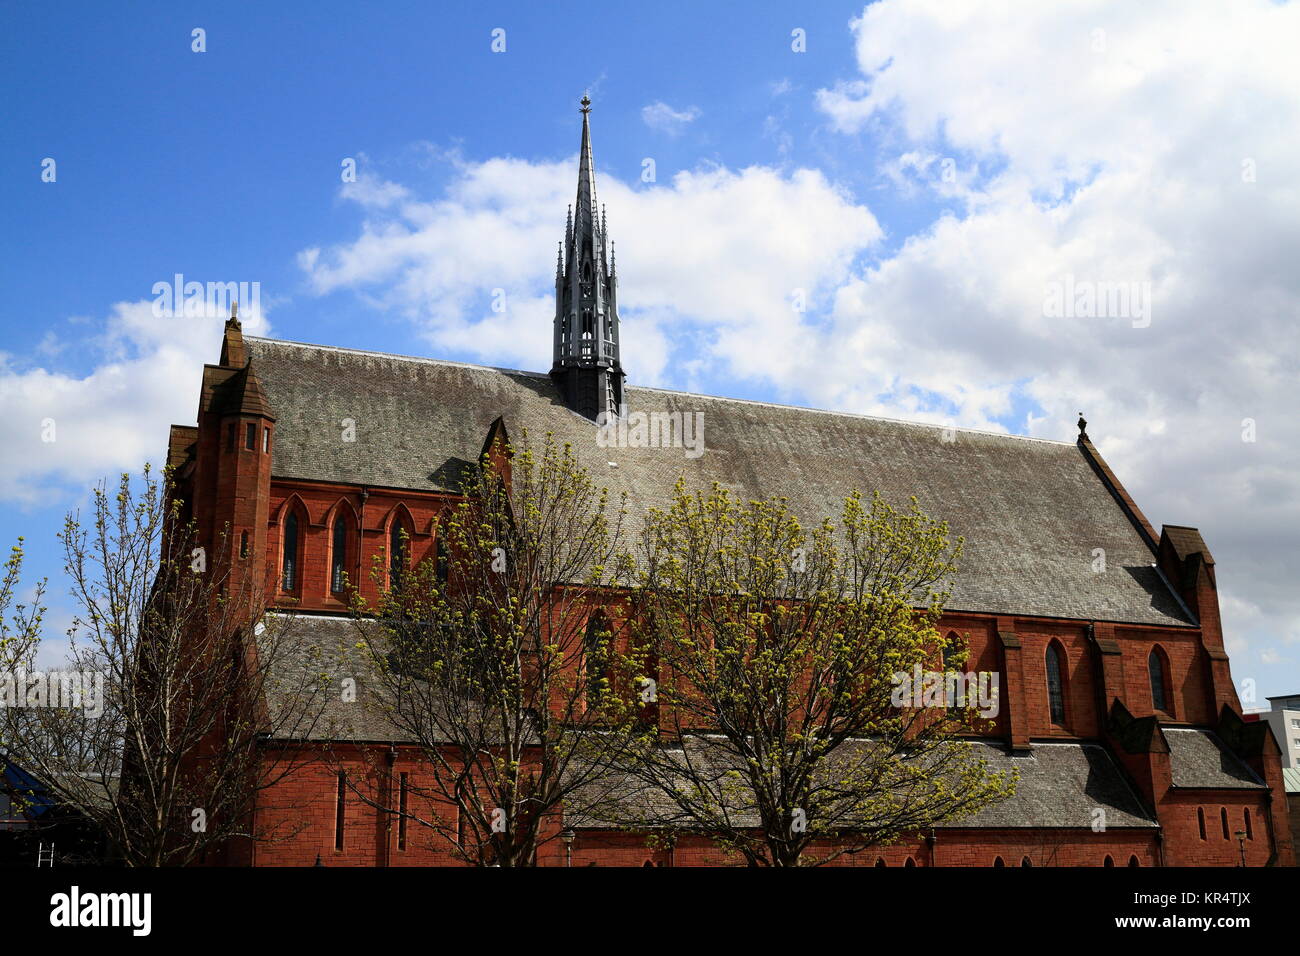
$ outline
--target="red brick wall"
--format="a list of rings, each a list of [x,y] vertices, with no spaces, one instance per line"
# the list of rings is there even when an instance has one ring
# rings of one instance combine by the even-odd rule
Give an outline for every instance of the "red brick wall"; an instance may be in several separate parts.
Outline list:
[[[363,597],[372,602],[380,592],[372,576],[377,558],[381,574],[386,575],[389,567],[388,552],[392,522],[399,514],[410,536],[408,544],[412,565],[432,556],[436,522],[451,500],[447,495],[411,492],[370,491],[363,508],[358,488],[277,481],[270,484],[269,532],[267,538],[267,587],[278,603],[309,611],[346,611],[346,603],[331,591],[333,524],[337,508],[345,509],[349,529],[346,568],[350,585],[358,586]],[[287,593],[281,589],[280,571],[282,567],[285,519],[291,507],[299,513],[299,569],[293,592]],[[356,516],[360,515],[365,530],[358,570]]]
[[[1238,866],[1241,861],[1241,851],[1235,833],[1244,829],[1243,811],[1250,810],[1252,837],[1245,842],[1246,861],[1249,866],[1262,866],[1268,861],[1271,851],[1265,815],[1263,798],[1258,791],[1219,791],[1170,791],[1161,803],[1160,816],[1165,833],[1166,863],[1172,866]],[[1206,839],[1201,840],[1197,815],[1198,808],[1204,811]],[[1229,837],[1224,838],[1220,810],[1227,809]]]
[[[1206,664],[1199,631],[1188,631],[1119,628],[1116,635],[1121,645],[1125,680],[1124,697],[1125,704],[1133,714],[1140,716],[1152,714],[1153,706],[1148,664],[1149,653],[1157,645],[1163,649],[1168,661],[1168,679],[1174,710],[1169,716],[1172,720],[1200,725],[1214,725],[1219,715],[1213,707],[1213,696],[1206,682]]]
[[[1093,677],[1093,660],[1084,628],[1079,626],[1061,626],[1025,621],[1016,629],[1023,645],[1024,676],[1031,737],[1081,737],[1094,738],[1100,736],[1101,728],[1097,713],[1097,691]],[[1046,656],[1048,645],[1055,641],[1064,651],[1066,664],[1065,683],[1066,724],[1064,728],[1051,724],[1046,675]]]
[[[1157,840],[1153,830],[1112,829],[1102,833],[1085,830],[984,830],[967,829],[963,830],[940,830],[934,850],[937,866],[992,866],[999,855],[1007,866],[1020,866],[1026,856],[1032,866],[1102,866],[1109,854],[1115,866],[1128,866],[1131,857],[1136,856],[1139,866],[1158,866]]]
[[[427,768],[419,755],[400,751],[390,767],[383,748],[361,754],[353,748],[337,748],[282,779],[259,798],[258,827],[275,827],[281,839],[256,847],[256,865],[313,866],[318,856],[324,866],[351,866],[456,865],[448,842],[435,831],[408,819],[406,830],[406,849],[401,848],[399,821],[368,804],[363,796],[387,807],[399,799],[401,773],[406,772],[412,789],[427,777]],[[456,808],[436,802],[426,794],[408,793],[408,810],[428,820],[436,820],[455,831]],[[336,849],[338,772],[345,771],[343,849]]]

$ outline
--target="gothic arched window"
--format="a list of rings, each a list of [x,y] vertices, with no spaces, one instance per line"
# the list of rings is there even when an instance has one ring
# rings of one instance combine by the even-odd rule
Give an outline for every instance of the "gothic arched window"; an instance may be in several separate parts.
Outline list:
[[[440,526],[436,531],[435,546],[435,568],[437,584],[440,590],[445,590],[449,579],[449,554],[446,542]]]
[[[400,586],[403,573],[407,564],[409,547],[409,534],[398,517],[394,516],[390,529],[389,553],[390,561],[390,587],[396,588]]]
[[[1253,827],[1249,808],[1243,808],[1243,818],[1246,837],[1249,840],[1253,840]]]
[[[1140,867],[1140,863],[1136,855],[1131,855],[1128,866],[1133,868]]]
[[[1005,863],[1002,857],[1000,855],[994,858],[993,866],[996,868],[1001,868],[1005,867]]]
[[[1153,706],[1156,711],[1170,712],[1171,697],[1169,693],[1167,666],[1161,649],[1153,646],[1148,659],[1148,665]]]
[[[1199,832],[1199,836],[1202,841],[1207,839],[1206,825],[1204,812],[1203,808],[1198,807],[1197,812]]]
[[[603,612],[597,611],[588,620],[584,637],[584,651],[587,685],[587,697],[589,704],[595,702],[600,695],[609,654],[609,627]]]
[[[1047,684],[1050,718],[1053,725],[1064,727],[1066,722],[1065,691],[1064,677],[1066,670],[1063,654],[1058,644],[1050,643],[1046,653],[1046,666]]]
[[[340,593],[344,590],[344,585],[346,577],[346,567],[348,532],[347,523],[340,508],[334,519],[332,538],[331,579],[331,592]]]
[[[1224,840],[1230,839],[1230,834],[1228,818],[1228,814],[1226,808],[1221,808],[1221,826]]]
[[[952,671],[957,668],[957,660],[960,654],[960,640],[955,632],[949,632],[944,641],[942,652],[942,660],[944,672]]]
[[[286,517],[284,526],[281,587],[285,591],[292,591],[296,588],[299,542],[299,520],[296,512],[291,509]]]

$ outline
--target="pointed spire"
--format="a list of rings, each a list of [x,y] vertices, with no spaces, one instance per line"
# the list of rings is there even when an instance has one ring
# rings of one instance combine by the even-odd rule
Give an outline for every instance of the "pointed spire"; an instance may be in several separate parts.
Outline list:
[[[594,420],[603,412],[616,410],[621,406],[623,376],[619,356],[618,317],[615,290],[606,240],[607,217],[604,207],[597,204],[590,124],[591,101],[588,95],[581,100],[582,126],[576,199],[566,219],[566,231],[561,264],[557,264],[556,309],[554,324],[554,360],[551,374],[559,386],[568,407]]]
[[[580,152],[579,173],[574,224],[577,234],[578,244],[581,249],[581,239],[596,230],[596,216],[595,177],[590,134],[589,116],[591,109],[589,96],[583,95],[581,110],[583,121]]]

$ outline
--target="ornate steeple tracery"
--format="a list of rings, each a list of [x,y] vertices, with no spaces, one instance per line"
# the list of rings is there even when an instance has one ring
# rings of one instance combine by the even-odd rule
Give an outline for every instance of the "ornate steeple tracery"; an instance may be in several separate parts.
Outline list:
[[[582,128],[576,201],[566,217],[565,239],[557,268],[552,377],[560,387],[567,407],[590,418],[617,413],[622,401],[624,375],[619,359],[619,323],[617,311],[617,278],[610,261],[603,208],[598,213],[590,130],[590,99],[585,95],[581,102]]]

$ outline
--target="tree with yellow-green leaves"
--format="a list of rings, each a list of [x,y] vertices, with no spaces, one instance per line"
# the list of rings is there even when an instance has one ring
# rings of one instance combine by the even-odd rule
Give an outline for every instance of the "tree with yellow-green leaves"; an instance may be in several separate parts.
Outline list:
[[[477,466],[464,475],[459,496],[438,519],[431,555],[412,566],[404,553],[384,556],[373,572],[381,594],[372,603],[353,596],[357,641],[371,685],[357,702],[386,735],[419,754],[419,771],[410,774],[403,794],[388,799],[358,783],[353,793],[401,824],[412,840],[476,866],[535,866],[540,848],[561,838],[561,812],[570,819],[608,798],[604,774],[637,722],[640,706],[630,688],[614,636],[615,605],[623,598],[610,587],[620,553],[623,510],[579,463],[572,449],[547,436],[542,443],[511,445],[503,429]],[[376,773],[382,772],[382,754],[374,753]]]
[[[989,771],[961,735],[979,729],[972,706],[900,707],[895,704],[896,675],[960,667],[965,648],[947,647],[937,628],[960,547],[943,524],[924,515],[915,503],[900,511],[879,498],[847,497],[841,515],[806,531],[784,499],[740,502],[719,486],[692,495],[680,483],[670,505],[649,513],[629,589],[635,603],[635,645],[643,650],[657,699],[658,735],[643,737],[622,763],[627,792],[619,822],[628,828],[703,835],[751,865],[790,866],[824,863],[953,821],[1011,792],[1015,781]]]
[[[15,547],[0,585],[0,664],[0,750],[44,788],[41,797],[77,815],[103,837],[110,859],[132,867],[182,866],[219,859],[254,843],[286,839],[301,829],[301,808],[274,796],[277,784],[303,764],[301,758],[266,753],[258,742],[287,728],[310,728],[318,709],[318,692],[307,677],[294,686],[274,676],[290,648],[287,615],[264,615],[265,600],[258,586],[232,574],[224,530],[214,542],[201,540],[192,522],[185,521],[173,486],[146,466],[139,479],[123,474],[114,486],[103,482],[93,489],[89,517],[69,513],[59,538],[63,551],[63,579],[75,608],[62,664],[50,671],[41,670],[43,581],[31,601],[10,611],[21,576],[22,552]],[[252,811],[270,806],[288,823],[265,825]],[[262,704],[272,684],[283,705],[272,715]]]

